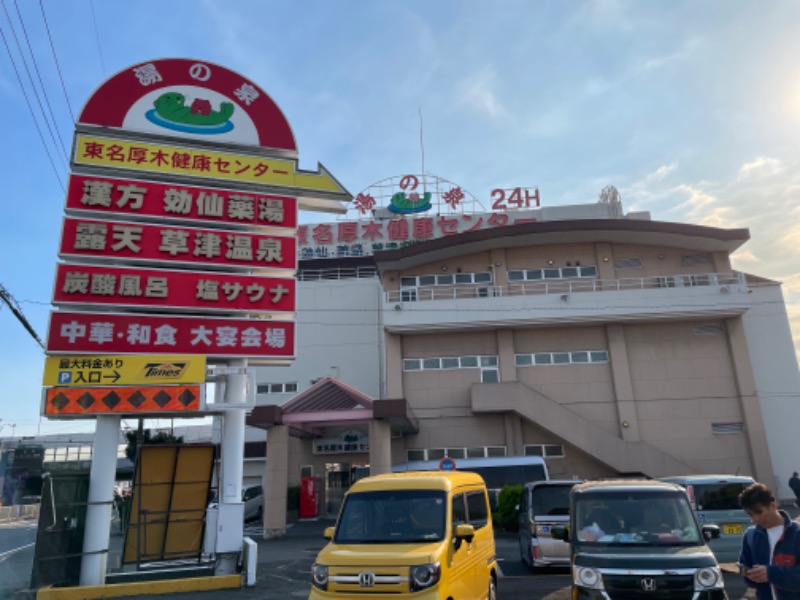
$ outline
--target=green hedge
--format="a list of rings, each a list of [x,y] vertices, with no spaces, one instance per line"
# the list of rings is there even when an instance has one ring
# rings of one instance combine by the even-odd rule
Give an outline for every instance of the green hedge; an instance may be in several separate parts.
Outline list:
[[[522,485],[515,485],[511,486],[507,485],[502,488],[498,498],[497,525],[507,531],[518,531],[519,522],[518,519],[518,511],[517,507],[521,501],[522,489]]]
[[[289,486],[287,490],[287,510],[291,511],[294,510],[299,510],[300,496],[300,486]]]

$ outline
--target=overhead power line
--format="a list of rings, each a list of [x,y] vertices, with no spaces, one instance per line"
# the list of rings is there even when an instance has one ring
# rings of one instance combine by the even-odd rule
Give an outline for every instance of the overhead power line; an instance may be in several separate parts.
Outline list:
[[[48,97],[46,90],[30,41],[17,0],[14,0],[14,4],[22,32],[30,55],[34,70],[36,74],[53,126],[58,142],[64,157],[69,162],[68,155],[64,142],[57,125],[57,121]]]
[[[75,122],[75,115],[70,103],[66,88],[60,68],[51,34],[50,32],[48,23],[42,0],[39,0],[39,4],[48,38],[51,50],[56,67],[61,86],[70,116],[73,123]]]
[[[22,80],[13,57],[7,38],[3,30],[2,26],[0,26],[0,36],[2,39],[19,85],[21,91],[32,118],[41,143],[47,156],[54,174],[63,192],[65,192],[65,187],[63,182],[44,137]]]
[[[0,300],[7,305],[17,319],[44,351],[45,347],[42,341],[32,326],[22,312],[21,308],[17,302],[4,286],[0,283]]]

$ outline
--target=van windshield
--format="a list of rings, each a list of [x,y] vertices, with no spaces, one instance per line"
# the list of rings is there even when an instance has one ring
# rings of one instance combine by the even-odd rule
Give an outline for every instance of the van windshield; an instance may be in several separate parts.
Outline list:
[[[737,497],[750,484],[746,483],[731,483],[725,481],[707,484],[692,484],[695,503],[698,510],[742,510]]]
[[[340,515],[334,538],[337,544],[360,544],[430,542],[444,540],[447,508],[445,492],[432,490],[396,490],[352,493],[347,496]]]
[[[533,488],[531,496],[531,504],[534,515],[551,516],[569,514],[570,492],[573,486],[572,484],[567,484],[563,485],[556,485],[538,486]]]
[[[687,498],[683,493],[638,492],[621,492],[597,493],[576,498],[575,530],[577,543],[604,544],[671,545],[696,545],[701,543],[701,536]]]

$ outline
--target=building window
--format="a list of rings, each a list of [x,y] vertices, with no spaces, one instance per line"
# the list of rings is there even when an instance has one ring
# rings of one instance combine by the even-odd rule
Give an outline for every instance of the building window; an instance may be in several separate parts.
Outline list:
[[[485,447],[465,447],[422,449],[406,449],[406,455],[407,461],[440,460],[445,457],[456,459],[478,458],[489,457],[502,457],[506,456],[506,447],[502,446],[487,446]]]
[[[301,466],[300,467],[300,478],[313,477],[313,465],[303,465]]]
[[[608,351],[604,350],[596,350],[592,351],[582,350],[583,351],[560,352],[528,354],[515,354],[515,364],[519,367],[528,366],[578,364],[605,363],[609,363]]]
[[[476,272],[474,273],[461,273],[441,275],[432,275],[410,276],[401,277],[400,282],[401,288],[410,288],[436,286],[440,285],[445,286],[464,284],[491,283],[493,275],[489,272]]]
[[[415,461],[421,461],[426,460],[426,451],[423,449],[408,449],[406,452],[407,462]]]
[[[618,270],[633,269],[642,269],[642,258],[615,258],[613,262],[614,268]]]
[[[681,266],[692,266],[710,264],[711,261],[709,255],[685,255],[681,256]]]
[[[707,325],[697,326],[693,327],[693,333],[695,336],[714,335],[721,335],[724,331],[722,326],[717,324]]]
[[[539,281],[543,279],[568,279],[593,277],[597,277],[597,270],[596,266],[578,266],[574,267],[551,267],[539,269],[515,270],[508,271],[508,277],[509,281]]]
[[[284,383],[270,383],[257,385],[257,394],[270,394],[293,393],[297,392],[297,382],[288,382]]]
[[[427,450],[428,460],[439,460],[445,457],[445,449],[440,448],[438,449],[431,449]]]
[[[481,370],[481,381],[487,383],[495,383],[499,381],[498,356],[462,356],[460,357],[440,357],[416,358],[403,359],[403,370],[408,371],[476,368]]]
[[[742,422],[732,422],[730,423],[712,423],[712,434],[725,435],[736,434],[740,434],[744,433],[744,426]]]
[[[540,456],[548,458],[563,458],[565,454],[563,445],[553,444],[530,444],[524,446],[524,452],[526,456]]]

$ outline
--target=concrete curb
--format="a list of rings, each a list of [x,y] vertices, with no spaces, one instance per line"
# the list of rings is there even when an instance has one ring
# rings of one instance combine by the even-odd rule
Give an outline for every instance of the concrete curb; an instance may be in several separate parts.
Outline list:
[[[86,600],[106,598],[116,598],[128,596],[153,595],[241,588],[242,584],[242,577],[238,574],[231,575],[152,581],[112,584],[100,586],[82,586],[63,588],[48,587],[37,590],[36,600]]]

